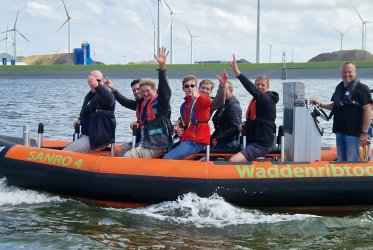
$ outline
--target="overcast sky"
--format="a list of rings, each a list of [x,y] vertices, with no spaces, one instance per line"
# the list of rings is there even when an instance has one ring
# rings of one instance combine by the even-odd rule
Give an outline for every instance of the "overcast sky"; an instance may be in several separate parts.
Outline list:
[[[343,32],[353,27],[344,34],[343,49],[362,49],[362,23],[352,6],[352,2],[365,21],[373,21],[373,16],[369,15],[373,10],[373,1],[369,0],[261,0],[261,63],[267,63],[270,59],[270,47],[267,43],[272,44],[272,62],[281,62],[283,50],[285,51],[288,61],[301,62],[307,61],[318,54],[340,50],[340,35],[336,30]],[[187,25],[193,37],[193,60],[230,60],[232,53],[251,62],[256,62],[256,36],[257,0],[166,0],[174,12],[187,12],[173,16],[174,58],[174,63],[190,63],[191,55],[190,36],[185,26]],[[154,31],[152,16],[157,26],[157,0],[65,0],[69,14],[78,20],[71,20],[72,48],[78,48],[84,40],[91,44],[93,59],[109,64],[144,61],[153,59]],[[56,32],[67,18],[62,0],[1,0],[1,13],[0,32],[13,27],[16,15],[19,9],[17,28],[30,42],[25,41],[21,36],[17,35],[17,55],[49,54],[67,52],[68,44],[67,24],[56,35]],[[161,44],[170,48],[169,12],[161,7],[160,14]],[[373,23],[367,25],[367,50],[373,52]],[[0,52],[5,52],[5,41],[0,41]],[[0,40],[5,37],[4,33],[0,35]]]

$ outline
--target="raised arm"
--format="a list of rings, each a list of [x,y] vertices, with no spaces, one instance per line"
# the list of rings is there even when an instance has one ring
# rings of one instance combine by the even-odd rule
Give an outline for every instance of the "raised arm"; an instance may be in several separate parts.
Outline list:
[[[169,52],[166,50],[167,49],[163,47],[159,49],[158,54],[159,55],[155,55],[155,60],[158,62],[159,66],[159,75],[158,94],[158,98],[161,103],[161,106],[169,108],[168,107],[171,97],[171,88],[170,88],[166,73],[166,67],[167,57]]]

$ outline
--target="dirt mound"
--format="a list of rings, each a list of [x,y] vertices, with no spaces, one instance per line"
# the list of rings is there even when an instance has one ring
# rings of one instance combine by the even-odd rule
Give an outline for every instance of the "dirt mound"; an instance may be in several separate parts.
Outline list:
[[[328,53],[323,53],[316,56],[309,60],[308,62],[313,62],[334,61],[373,61],[373,55],[367,51],[361,50],[341,50],[343,51],[339,51]]]

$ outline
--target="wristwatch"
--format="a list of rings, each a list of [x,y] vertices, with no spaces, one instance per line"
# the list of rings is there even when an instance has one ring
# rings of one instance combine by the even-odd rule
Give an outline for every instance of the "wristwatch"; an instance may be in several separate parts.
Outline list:
[[[367,135],[368,133],[368,131],[361,131],[361,134]]]

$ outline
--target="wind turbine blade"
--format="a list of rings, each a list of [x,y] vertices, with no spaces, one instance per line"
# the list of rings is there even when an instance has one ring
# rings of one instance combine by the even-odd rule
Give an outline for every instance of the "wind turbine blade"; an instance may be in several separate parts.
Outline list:
[[[19,11],[18,9],[17,13],[14,25],[13,29],[16,29],[16,24],[18,19]]]
[[[173,17],[169,14],[164,5],[163,0],[160,0],[160,1],[165,12],[168,17],[169,20]]]
[[[352,26],[343,32],[344,33],[345,33],[351,30],[357,26],[355,25]]]
[[[29,42],[29,40],[21,33],[16,29],[16,33],[17,31],[25,40]]]
[[[64,0],[62,0],[66,13],[67,17],[70,18],[67,8],[65,4]]]
[[[192,35],[188,27],[187,26],[186,24],[185,26],[187,30],[190,35],[191,37]]]
[[[361,20],[363,23],[364,21],[363,19],[355,7],[353,3],[352,5],[358,16]]]
[[[166,3],[166,5],[172,14],[173,14],[173,12],[169,5],[168,4],[166,0],[162,0]]]
[[[150,13],[153,25],[154,29],[156,29],[156,27],[154,19],[151,13]]]
[[[0,32],[0,34],[6,33],[12,30],[5,30],[7,31]]]
[[[66,20],[56,32],[55,34],[57,34],[67,22],[69,22],[70,19],[66,19]]]
[[[333,25],[333,27],[338,33],[343,34],[343,32],[342,32],[335,27]]]

